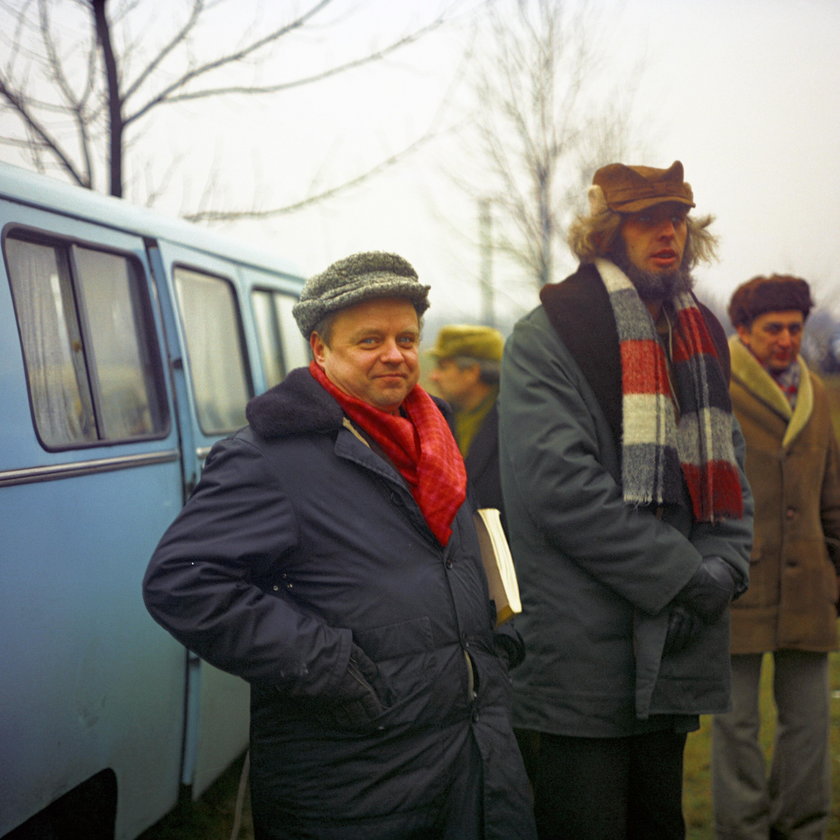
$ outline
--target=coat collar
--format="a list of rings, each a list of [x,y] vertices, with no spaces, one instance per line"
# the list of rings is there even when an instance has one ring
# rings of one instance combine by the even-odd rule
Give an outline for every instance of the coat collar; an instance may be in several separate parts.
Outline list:
[[[317,382],[307,368],[298,368],[291,371],[281,383],[249,401],[245,411],[248,422],[257,435],[265,439],[279,438],[299,434],[333,434],[343,427],[349,428],[340,405]],[[451,425],[451,408],[439,398],[431,397]],[[362,440],[360,433],[355,429],[351,432]]]
[[[792,409],[786,397],[770,375],[736,335],[729,340],[732,363],[732,377],[742,387],[764,403],[788,423],[781,445],[785,448],[795,439],[808,423],[813,411],[814,398],[810,372],[803,358],[799,355],[798,360],[802,371],[795,409]]]
[[[250,401],[246,409],[246,416],[250,425],[260,437],[268,439],[308,433],[332,433],[341,428],[344,416],[341,407],[316,381],[307,368],[299,368],[290,372],[282,382]]]

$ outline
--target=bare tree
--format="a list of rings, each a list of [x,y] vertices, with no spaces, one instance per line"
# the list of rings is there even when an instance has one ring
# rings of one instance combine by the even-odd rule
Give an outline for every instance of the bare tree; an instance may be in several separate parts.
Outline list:
[[[554,279],[557,246],[564,238],[566,227],[580,205],[595,167],[621,155],[630,133],[627,80],[620,96],[607,89],[599,72],[598,38],[592,5],[555,0],[498,0],[486,18],[488,27],[476,40],[476,71],[473,87],[477,107],[469,142],[478,164],[459,182],[479,203],[485,216],[489,207],[493,216],[493,249],[522,267],[538,288]]]
[[[385,59],[445,24],[464,0],[450,0],[414,27],[380,46],[361,45],[356,55],[281,78],[263,79],[271,60],[294,38],[308,38],[320,44],[327,30],[339,31],[354,11],[341,10],[339,0],[313,0],[253,6],[254,19],[242,22],[241,31],[224,33],[222,51],[206,36],[222,6],[242,5],[240,0],[172,0],[155,4],[133,0],[0,0],[0,46],[7,57],[0,67],[0,101],[6,116],[15,118],[12,127],[0,129],[0,143],[23,151],[39,171],[58,171],[74,183],[92,189],[102,189],[100,169],[107,168],[107,192],[121,197],[126,190],[126,165],[129,154],[141,159],[142,131],[151,115],[191,102],[217,107],[220,100],[266,97],[308,86]],[[423,142],[422,136],[361,172],[353,172],[315,193],[260,214],[265,215],[292,210],[360,183]],[[228,209],[192,213],[193,218],[235,218],[248,214]],[[154,196],[159,187],[147,191]]]

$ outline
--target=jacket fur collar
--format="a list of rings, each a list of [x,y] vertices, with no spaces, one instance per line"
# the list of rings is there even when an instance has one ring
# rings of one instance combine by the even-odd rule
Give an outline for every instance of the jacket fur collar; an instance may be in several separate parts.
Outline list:
[[[732,363],[732,379],[777,414],[787,421],[788,425],[782,443],[783,448],[793,441],[806,425],[813,411],[814,397],[810,372],[803,358],[799,355],[798,360],[801,367],[801,374],[795,409],[792,409],[786,397],[770,375],[738,337],[734,336],[729,340]]]
[[[335,400],[318,384],[307,368],[299,368],[290,372],[281,383],[249,401],[246,410],[246,416],[251,427],[261,438],[270,439],[308,433],[335,433],[343,424],[343,411]]]

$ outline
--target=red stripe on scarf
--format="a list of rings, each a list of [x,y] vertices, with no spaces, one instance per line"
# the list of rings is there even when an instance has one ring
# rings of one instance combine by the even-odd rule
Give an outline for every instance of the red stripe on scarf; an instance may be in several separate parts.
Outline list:
[[[620,343],[620,351],[622,370],[622,386],[625,394],[657,394],[670,395],[670,389],[666,358],[657,340],[626,340]]]
[[[402,409],[407,416],[392,415],[341,391],[328,379],[322,369],[312,360],[309,369],[314,378],[339,404],[349,419],[371,437],[387,456],[405,480],[431,531],[441,545],[446,545],[451,537],[451,523],[466,497],[466,473],[463,459],[444,416],[429,395],[419,386],[414,387],[403,402]]]
[[[675,364],[686,361],[689,357],[697,353],[708,355],[714,358],[718,358],[717,349],[702,314],[698,308],[683,308],[678,310],[677,317],[677,330],[675,330],[672,362]],[[691,336],[690,340],[686,339],[687,334]]]
[[[698,521],[713,521],[719,518],[740,518],[743,514],[743,505],[742,490],[738,472],[732,464],[726,461],[717,460],[699,466],[687,463],[680,464],[691,497],[694,517]]]

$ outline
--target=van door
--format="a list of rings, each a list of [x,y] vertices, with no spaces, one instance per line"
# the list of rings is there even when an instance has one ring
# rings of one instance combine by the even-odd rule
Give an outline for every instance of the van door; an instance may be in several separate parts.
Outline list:
[[[244,300],[240,270],[236,263],[180,244],[159,240],[150,247],[150,256],[163,283],[167,286],[165,321],[178,341],[170,348],[170,361],[180,403],[178,418],[183,449],[184,480],[188,492],[196,485],[204,460],[214,442],[245,425],[245,405],[254,392],[252,324]],[[247,683],[189,655],[183,783],[191,786],[194,799],[247,747],[249,716],[249,689]]]

